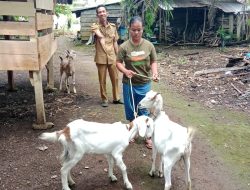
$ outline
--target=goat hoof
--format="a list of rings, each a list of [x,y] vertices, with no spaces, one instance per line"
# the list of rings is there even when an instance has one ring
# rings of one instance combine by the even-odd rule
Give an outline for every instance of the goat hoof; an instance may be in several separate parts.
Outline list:
[[[69,187],[67,188],[62,188],[62,190],[71,190]]]
[[[70,182],[69,183],[70,188],[71,187],[76,185],[77,184],[73,181],[72,181]]]
[[[159,171],[158,173],[158,177],[161,178],[163,177],[163,173]]]
[[[150,175],[148,176],[154,177],[154,172],[149,171],[151,172],[147,173]]]
[[[116,182],[117,180],[116,176],[114,175],[110,176],[109,175],[111,182]]]
[[[126,189],[129,190],[133,190],[132,184],[130,183],[126,185]]]

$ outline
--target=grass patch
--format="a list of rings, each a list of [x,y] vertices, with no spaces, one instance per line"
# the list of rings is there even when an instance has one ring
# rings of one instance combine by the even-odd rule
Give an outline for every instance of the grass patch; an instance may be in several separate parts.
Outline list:
[[[164,87],[160,85],[154,85],[153,89],[156,91],[161,92],[164,100],[167,111],[169,114],[177,116],[180,120],[185,126],[194,126],[199,131],[206,136],[211,143],[215,150],[222,158],[226,162],[224,163],[234,170],[231,172],[245,184],[249,184],[250,168],[250,150],[249,146],[250,132],[250,121],[248,113],[234,111],[225,109],[213,109],[205,108],[197,102],[192,101],[192,102],[186,99],[180,95],[173,92],[168,91],[164,85]]]

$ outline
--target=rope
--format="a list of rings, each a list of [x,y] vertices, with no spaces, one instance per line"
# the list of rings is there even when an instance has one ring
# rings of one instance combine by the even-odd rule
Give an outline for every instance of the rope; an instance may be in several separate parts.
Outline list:
[[[150,79],[151,81],[153,78],[154,77],[149,77],[141,74],[135,73],[135,75],[139,76]]]
[[[133,90],[131,78],[129,78],[130,87],[132,100],[132,103],[134,115],[135,119],[137,116],[137,112],[135,110],[135,106],[134,99]]]
[[[137,108],[137,112],[135,109],[135,105],[133,92],[132,81],[130,77],[129,79],[130,89],[131,91],[132,103],[134,115],[135,119],[137,117],[138,109],[138,105]],[[150,79],[151,80],[153,80],[153,77],[149,77],[141,74],[135,73],[135,75]],[[159,83],[159,80],[158,81]]]

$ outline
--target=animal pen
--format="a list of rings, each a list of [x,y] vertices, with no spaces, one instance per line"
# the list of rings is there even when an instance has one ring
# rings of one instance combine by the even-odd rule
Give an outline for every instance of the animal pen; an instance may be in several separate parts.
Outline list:
[[[54,87],[53,66],[53,55],[56,50],[57,46],[56,40],[54,39],[53,26],[53,15],[55,4],[55,0],[16,0],[12,1],[0,1],[0,70],[7,71],[8,78],[8,82],[10,89],[14,89],[14,84],[13,71],[25,71],[29,72],[30,83],[34,86],[37,120],[36,124],[33,124],[33,128],[38,129],[45,129],[50,127],[54,124],[45,121],[46,120],[43,96],[42,79],[42,71],[46,66],[47,70],[48,87],[52,88]]]

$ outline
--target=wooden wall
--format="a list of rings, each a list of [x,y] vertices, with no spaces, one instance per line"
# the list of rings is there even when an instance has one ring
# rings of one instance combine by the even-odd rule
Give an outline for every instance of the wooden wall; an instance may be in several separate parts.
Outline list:
[[[0,1],[0,66],[0,70],[39,70],[43,68],[47,63],[54,53],[56,49],[56,42],[52,31],[53,23],[53,11],[54,7],[53,0],[29,0],[27,1]],[[22,20],[18,19],[21,15],[24,19]]]

